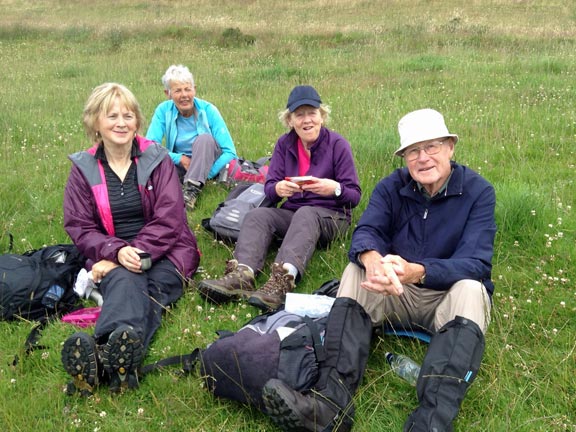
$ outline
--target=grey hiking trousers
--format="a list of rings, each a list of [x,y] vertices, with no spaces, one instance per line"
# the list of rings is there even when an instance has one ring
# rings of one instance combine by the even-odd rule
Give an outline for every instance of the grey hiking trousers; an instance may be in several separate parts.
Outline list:
[[[298,269],[299,277],[303,275],[307,265],[317,247],[325,247],[339,235],[344,233],[349,226],[346,216],[340,212],[316,206],[304,206],[295,211],[278,208],[257,208],[250,211],[246,216],[241,228],[234,252],[234,257],[242,264],[250,266],[256,273],[262,270],[269,248],[274,241],[281,241],[274,263],[290,263]]]

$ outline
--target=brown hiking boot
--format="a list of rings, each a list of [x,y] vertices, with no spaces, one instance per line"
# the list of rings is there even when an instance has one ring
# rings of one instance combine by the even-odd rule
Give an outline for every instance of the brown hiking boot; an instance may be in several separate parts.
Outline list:
[[[278,309],[285,301],[285,294],[293,291],[295,286],[294,276],[290,275],[283,265],[278,263],[273,263],[271,276],[264,286],[257,291],[248,299],[248,303],[265,311]]]
[[[241,298],[247,298],[255,291],[255,282],[254,275],[246,265],[239,265],[237,259],[227,260],[225,274],[221,279],[204,280],[199,283],[198,289],[202,297],[217,304],[224,303],[233,300],[237,300]]]
[[[262,396],[266,413],[281,430],[287,432],[301,432],[306,431],[315,432],[329,430],[333,432],[349,432],[352,427],[352,419],[343,416],[340,409],[332,402],[318,393],[313,391],[308,394],[303,394],[294,390],[279,379],[270,379],[263,387]]]
[[[201,192],[201,184],[196,184],[190,180],[186,180],[183,185],[183,194],[185,203],[188,210],[195,210],[195,204]]]

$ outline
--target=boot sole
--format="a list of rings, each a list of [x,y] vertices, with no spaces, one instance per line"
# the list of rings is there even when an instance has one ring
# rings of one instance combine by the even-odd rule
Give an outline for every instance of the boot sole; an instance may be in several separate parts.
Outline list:
[[[237,301],[242,299],[246,299],[252,295],[254,291],[248,290],[236,290],[232,291],[228,290],[225,290],[220,287],[210,285],[204,282],[200,282],[198,286],[198,290],[201,296],[207,300],[213,303],[218,304],[223,304],[232,301]]]
[[[73,381],[67,384],[67,394],[72,395],[77,392],[84,396],[88,396],[92,395],[94,387],[98,384],[98,366],[95,340],[87,334],[79,331],[67,339],[64,343],[61,354],[62,363],[67,373],[72,376]]]
[[[311,429],[305,427],[301,418],[296,412],[296,407],[289,402],[293,395],[284,392],[283,388],[278,388],[273,385],[268,384],[263,387],[262,396],[266,412],[275,424],[284,432],[308,432],[317,430]]]
[[[103,360],[104,368],[110,377],[110,381],[109,388],[112,393],[119,393],[127,389],[135,389],[139,386],[137,370],[141,363],[143,358],[144,351],[141,339],[133,328],[129,326],[121,326],[111,333],[108,341],[104,349]]]

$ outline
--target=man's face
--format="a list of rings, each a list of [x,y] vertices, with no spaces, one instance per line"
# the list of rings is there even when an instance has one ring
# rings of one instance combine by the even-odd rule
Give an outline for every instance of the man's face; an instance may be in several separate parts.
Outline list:
[[[450,161],[454,152],[454,142],[452,138],[448,137],[420,142],[407,147],[403,153],[404,158],[409,171],[412,178],[424,186],[428,193],[432,196],[438,192],[449,176],[451,171]]]
[[[194,99],[196,91],[195,86],[189,83],[177,82],[170,82],[170,89],[167,95],[175,104],[178,110],[184,117],[190,117],[193,113],[194,103]]]

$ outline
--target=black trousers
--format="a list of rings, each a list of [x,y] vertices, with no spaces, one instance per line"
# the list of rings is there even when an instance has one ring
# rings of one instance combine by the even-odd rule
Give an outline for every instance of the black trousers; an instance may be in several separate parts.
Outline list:
[[[94,336],[98,344],[105,343],[110,333],[121,325],[130,325],[139,333],[146,349],[161,323],[162,313],[165,307],[177,301],[183,293],[183,280],[172,262],[166,259],[154,263],[148,271],[141,273],[134,273],[121,266],[114,269],[103,278],[99,288],[102,294],[104,302],[95,329]]]

